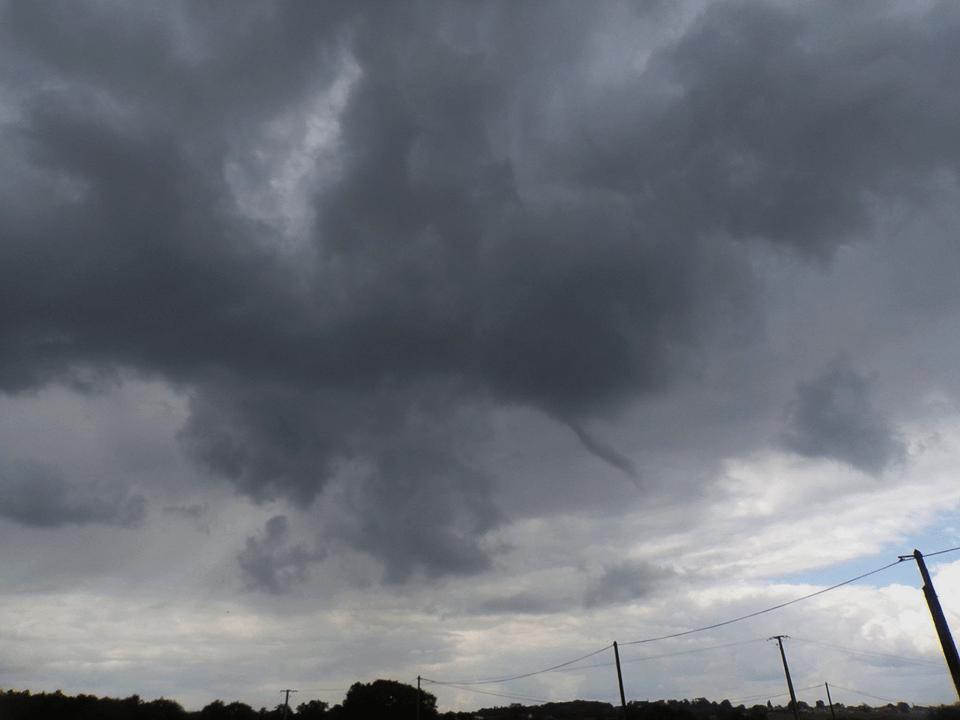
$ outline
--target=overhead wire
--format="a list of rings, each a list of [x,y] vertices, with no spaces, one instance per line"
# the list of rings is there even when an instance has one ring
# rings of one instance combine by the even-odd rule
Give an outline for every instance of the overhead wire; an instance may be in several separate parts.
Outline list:
[[[682,637],[723,627],[778,610],[837,589],[884,571],[912,557],[905,556],[892,563],[798,598],[729,620],[677,633],[619,643],[620,647],[654,642]],[[510,682],[564,669],[577,663],[611,649],[611,644],[572,660],[539,670],[510,676],[476,680],[452,681],[444,681],[421,678],[424,682],[460,688],[466,690],[467,686]],[[943,554],[960,550],[960,546],[927,554],[925,557]],[[609,663],[570,668],[571,671],[611,665]],[[630,659],[622,662],[636,662],[657,657],[666,657],[674,654],[667,654],[662,656]],[[680,651],[677,655],[701,650]],[[727,645],[746,644],[752,641]],[[922,665],[922,661],[911,661]],[[491,695],[496,693],[484,691]]]
[[[697,653],[743,645],[761,642],[766,642],[769,638],[756,638],[756,639],[740,641],[701,648],[697,648],[656,655],[640,657],[639,658],[621,659],[621,664],[631,663],[664,658]]]
[[[770,700],[780,698],[784,698],[789,696],[789,692],[782,692],[784,693],[770,694],[768,693],[742,697],[740,698],[730,700],[731,704],[742,704],[749,701],[764,699]],[[824,687],[820,684],[818,684],[802,688],[796,688],[794,693],[800,693],[818,689]]]
[[[560,669],[594,656],[611,648],[612,644],[577,658],[545,669],[508,677],[478,680],[458,681],[447,681],[454,684],[461,685],[469,685],[492,684],[511,681],[526,678]],[[440,684],[439,681],[429,681]]]
[[[468,692],[477,693],[497,697],[516,700],[523,700],[544,703],[557,701],[548,699],[530,696],[506,693],[484,690],[473,687],[464,687],[459,684],[436,681],[432,681],[425,678],[420,678],[424,682],[430,683]]]
[[[731,704],[738,705],[750,701],[764,699],[770,700],[789,696],[789,692],[782,692],[784,693],[773,694],[767,693],[733,699],[730,700]]]
[[[723,649],[736,646],[760,642],[765,642],[768,638],[758,638],[750,640],[740,641],[718,645],[679,651],[670,653],[666,653],[626,659],[621,658],[621,665],[676,656],[705,652],[718,649]],[[595,668],[607,667],[611,667],[616,664],[612,661],[608,662],[564,668],[557,672],[569,672]]]
[[[877,569],[829,587],[789,601],[752,613],[729,620],[707,626],[672,634],[622,643],[621,646],[640,644],[681,637],[722,627],[774,611],[828,592],[870,576],[888,569],[902,562],[902,558],[897,561]]]
[[[868,651],[856,650],[826,643],[811,640],[791,635],[791,639],[798,642],[810,644],[851,654],[869,656],[894,660],[904,663],[938,668],[942,667],[942,663],[907,658],[890,654]]]
[[[960,546],[952,548],[931,553],[924,555],[924,557],[929,557],[956,551],[960,550]]]
[[[831,683],[830,687],[836,689],[842,690],[867,697],[882,700],[889,702],[903,702],[903,699],[898,699],[875,695],[868,693],[848,688],[842,687]]]

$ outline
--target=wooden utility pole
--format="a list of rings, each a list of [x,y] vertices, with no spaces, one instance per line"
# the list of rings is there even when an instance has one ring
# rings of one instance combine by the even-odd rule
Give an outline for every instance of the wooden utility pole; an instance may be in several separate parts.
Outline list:
[[[421,677],[419,674],[417,677],[417,695],[416,716],[416,720],[420,720],[421,689]]]
[[[615,658],[618,677],[619,690],[623,713],[624,720],[627,720],[627,708],[625,698],[620,661],[617,642],[613,641],[613,646],[615,654]]]
[[[297,690],[288,689],[279,691],[286,694],[285,699],[283,713],[283,720],[286,720],[288,713],[289,708],[288,706],[289,700],[289,696],[291,692],[297,692]]]
[[[779,647],[784,669],[789,692],[794,712],[795,720],[800,720],[799,713],[799,709],[784,650],[782,642],[783,638],[789,636],[777,635],[768,639],[776,639]]]
[[[826,693],[831,712],[831,717],[832,715],[833,720],[836,720],[836,717],[828,684],[825,682]]]
[[[915,549],[913,555],[918,565],[924,584],[922,589],[928,605],[942,648],[945,659],[957,693],[960,698],[960,657],[950,631],[921,553]],[[910,556],[901,556],[902,559]]]

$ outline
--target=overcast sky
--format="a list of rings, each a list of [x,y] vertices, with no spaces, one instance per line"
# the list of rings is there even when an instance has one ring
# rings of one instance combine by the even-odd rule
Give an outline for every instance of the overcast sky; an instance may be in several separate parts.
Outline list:
[[[563,670],[482,686],[427,685],[445,710],[573,698],[619,701],[611,642],[620,642],[628,699],[691,698],[786,704],[779,653],[768,637],[783,633],[799,697],[813,704],[828,681],[838,702],[956,701],[912,560],[775,612],[673,640],[628,644],[710,626],[798,598],[891,563],[916,548],[928,554],[960,545],[960,242],[960,4],[922,1],[287,2],[249,1],[0,0],[0,687],[178,700],[196,709],[216,698],[272,707],[285,687],[336,704],[352,682],[384,678],[454,682],[524,675],[602,651]],[[949,622],[960,629],[960,553],[929,558]]]

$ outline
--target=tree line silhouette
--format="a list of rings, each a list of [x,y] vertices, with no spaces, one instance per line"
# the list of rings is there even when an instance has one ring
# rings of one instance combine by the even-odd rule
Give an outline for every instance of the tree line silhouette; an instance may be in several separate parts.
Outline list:
[[[89,695],[68,696],[59,690],[52,693],[32,693],[28,690],[0,690],[0,720],[283,720],[427,720],[606,720],[622,720],[625,710],[606,702],[580,700],[525,706],[518,703],[466,712],[438,712],[434,694],[397,681],[380,679],[369,683],[353,683],[341,703],[333,706],[321,700],[313,699],[285,709],[282,703],[270,709],[256,709],[242,702],[226,703],[219,699],[196,711],[187,711],[177,701],[164,698],[146,701],[135,695],[122,699]],[[728,699],[719,703],[699,698],[694,700],[632,701],[626,707],[627,720],[793,720],[792,709],[772,705],[734,706]],[[865,705],[846,707],[839,703],[834,708],[836,717],[845,720],[907,720],[911,714],[923,716],[927,720],[960,720],[960,705],[925,708],[899,703],[876,708]],[[826,720],[832,716],[820,701],[814,709],[802,702],[798,705],[805,716]]]
[[[370,683],[353,683],[342,703],[331,707],[325,702],[314,699],[286,709],[282,703],[270,709],[264,708],[257,710],[242,702],[225,703],[218,699],[197,711],[187,711],[175,700],[162,698],[146,702],[137,695],[121,699],[88,695],[69,696],[58,690],[52,693],[32,693],[28,690],[0,690],[0,719],[10,720],[281,720],[285,717],[294,720],[413,720],[417,717],[418,692],[416,688],[393,680],[377,680]],[[419,698],[421,720],[437,720],[436,696],[421,690]]]

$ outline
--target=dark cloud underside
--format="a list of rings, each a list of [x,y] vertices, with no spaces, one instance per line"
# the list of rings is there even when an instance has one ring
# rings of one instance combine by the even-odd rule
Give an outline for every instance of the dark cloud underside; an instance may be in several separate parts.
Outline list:
[[[790,431],[782,438],[789,449],[805,457],[819,457],[839,460],[871,474],[878,474],[893,462],[904,459],[906,446],[893,425],[871,406],[870,382],[841,358],[832,362],[817,379],[798,384],[795,398],[789,409]]]
[[[538,615],[558,610],[561,604],[556,599],[542,597],[529,593],[518,593],[518,594],[502,597],[498,597],[483,601],[479,606],[478,611],[484,614],[500,615],[505,614]]]
[[[672,568],[654,565],[646,562],[627,561],[622,563],[606,566],[602,575],[589,585],[584,595],[584,603],[586,607],[593,607],[614,604],[624,604],[638,601],[653,592],[660,583],[674,574]]]
[[[281,594],[290,590],[292,586],[306,579],[309,566],[322,558],[322,553],[306,549],[303,545],[288,546],[287,541],[290,533],[289,522],[286,516],[278,515],[270,519],[266,524],[263,533],[259,536],[248,537],[245,548],[238,554],[237,559],[244,576],[248,589],[264,590],[274,594]]]
[[[0,388],[16,393],[119,368],[167,380],[191,393],[191,416],[181,436],[194,460],[256,499],[282,497],[307,506],[347,467],[361,468],[343,498],[342,539],[384,561],[387,579],[483,570],[491,561],[480,539],[502,520],[491,499],[494,478],[475,453],[486,408],[526,406],[571,425],[588,448],[632,473],[629,460],[582,430],[585,423],[666,388],[694,363],[710,332],[761,339],[758,280],[746,257],[750,242],[767,242],[821,262],[870,224],[871,206],[886,199],[923,204],[925,185],[956,174],[960,117],[960,15],[951,2],[897,16],[890,5],[716,3],[636,70],[597,78],[594,44],[617,7],[641,29],[664,14],[632,15],[616,2],[595,13],[580,4],[463,4],[202,3],[154,7],[8,0],[3,6],[0,154],[8,171],[0,183]],[[353,67],[357,70],[338,119],[340,137],[314,169],[319,179],[308,195],[317,222],[292,253],[277,228],[239,207],[225,167],[271,168],[256,150],[276,132],[276,119],[300,112]],[[799,389],[791,447],[877,471],[896,454],[888,429],[870,414],[855,376],[836,370]],[[240,562],[253,585],[278,591],[311,559],[284,549],[279,522],[246,548]],[[823,423],[840,416],[852,434],[828,447]],[[837,410],[842,391],[851,397],[850,411]],[[590,596],[600,603],[610,594],[603,584]]]
[[[144,497],[119,487],[78,486],[69,482],[57,469],[34,461],[0,465],[0,517],[28,527],[51,528],[73,525],[100,524],[133,527],[140,525],[146,517],[147,505]]]

